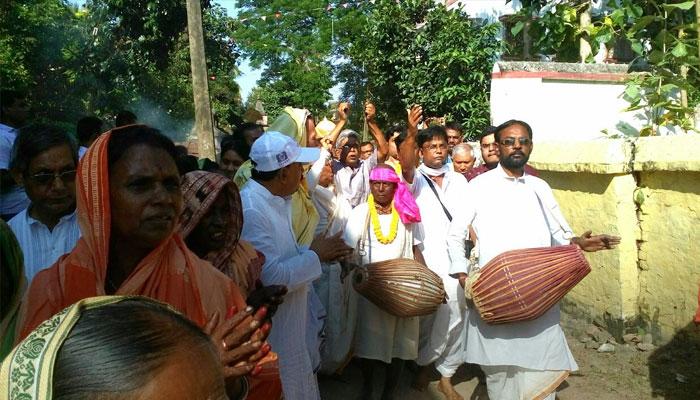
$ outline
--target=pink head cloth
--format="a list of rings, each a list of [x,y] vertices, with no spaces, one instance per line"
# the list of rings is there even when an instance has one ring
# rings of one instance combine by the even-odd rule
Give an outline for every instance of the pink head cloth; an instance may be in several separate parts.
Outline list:
[[[370,181],[381,181],[395,183],[398,185],[394,195],[394,205],[401,220],[405,224],[416,223],[421,221],[420,210],[408,188],[405,182],[400,179],[393,168],[375,167],[371,172],[369,177]]]

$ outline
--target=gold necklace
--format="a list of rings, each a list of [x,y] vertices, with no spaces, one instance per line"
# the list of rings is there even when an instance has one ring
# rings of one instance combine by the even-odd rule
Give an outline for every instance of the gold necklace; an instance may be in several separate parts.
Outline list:
[[[390,233],[386,236],[383,234],[379,220],[375,202],[373,196],[370,194],[368,198],[368,205],[370,214],[370,218],[375,235],[380,243],[385,244],[389,244],[393,242],[397,236],[399,216],[394,206],[392,200],[391,207],[391,213],[392,217],[390,227]]]

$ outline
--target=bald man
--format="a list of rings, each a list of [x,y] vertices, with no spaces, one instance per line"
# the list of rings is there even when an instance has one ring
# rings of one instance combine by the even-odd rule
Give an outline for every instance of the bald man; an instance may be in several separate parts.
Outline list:
[[[462,174],[463,175],[470,171],[474,166],[476,159],[473,147],[467,143],[462,143],[455,145],[452,151],[452,158],[454,171]]]

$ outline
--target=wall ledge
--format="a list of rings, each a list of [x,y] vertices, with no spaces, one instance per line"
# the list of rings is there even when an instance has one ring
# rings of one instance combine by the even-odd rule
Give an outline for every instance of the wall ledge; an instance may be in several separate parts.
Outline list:
[[[623,139],[602,139],[587,141],[558,141],[536,142],[529,163],[533,167],[540,170],[558,172],[586,172],[598,174],[617,174],[635,171],[700,171],[700,134],[685,134],[681,135],[646,137],[637,138],[630,142]]]
[[[630,162],[633,148],[631,144],[621,139],[599,139],[601,140],[581,141],[576,142],[566,141],[535,142],[532,154],[528,163],[536,169],[558,172],[586,172],[598,174],[617,174],[630,172]]]
[[[642,137],[637,139],[635,145],[635,156],[633,164],[634,171],[700,171],[700,135],[696,134],[683,134],[685,135]]]

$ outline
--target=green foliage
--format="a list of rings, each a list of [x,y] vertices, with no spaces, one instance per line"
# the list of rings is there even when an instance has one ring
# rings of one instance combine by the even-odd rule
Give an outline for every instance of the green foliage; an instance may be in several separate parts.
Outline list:
[[[611,48],[621,40],[627,41],[637,57],[632,66],[641,73],[635,74],[628,80],[624,97],[630,104],[629,110],[642,110],[649,122],[641,131],[641,135],[657,135],[660,127],[679,127],[685,130],[692,129],[694,107],[700,103],[700,59],[698,55],[698,23],[693,9],[695,2],[691,0],[649,0],[642,2],[635,0],[606,0],[606,13],[592,21],[592,26],[580,27],[578,23],[580,15],[588,6],[588,2],[579,0],[563,0],[548,2],[534,0],[523,2],[523,9],[518,13],[522,16],[539,15],[533,22],[529,33],[533,39],[536,52],[556,51],[558,61],[576,61],[578,52],[578,39],[587,40],[595,50],[601,43]],[[522,29],[522,23],[511,30],[512,34],[519,34]],[[687,95],[687,104],[682,98],[682,93]]]
[[[181,138],[187,133],[193,113],[189,53],[187,37],[185,1],[179,0],[88,0],[82,10],[75,9],[64,0],[31,0],[9,3],[0,9],[0,81],[4,88],[28,89],[32,100],[35,118],[73,124],[80,117],[88,113],[110,118],[121,109],[128,108],[136,112],[142,120],[156,125],[173,136]],[[238,72],[235,63],[237,55],[231,38],[233,24],[223,9],[205,2],[202,7],[208,69],[215,80],[209,82],[214,112],[224,123],[240,110],[240,97],[234,79]]]
[[[242,54],[249,58],[253,68],[264,67],[264,72],[257,85],[266,92],[265,99],[277,102],[273,104],[265,102],[266,111],[279,109],[288,105],[307,108],[315,114],[322,114],[326,109],[325,104],[330,98],[329,89],[333,87],[333,71],[330,60],[333,53],[333,36],[336,26],[343,26],[347,15],[356,15],[354,10],[350,10],[340,7],[331,11],[327,10],[328,2],[324,0],[239,0],[237,6],[240,7],[239,18],[244,21],[236,26],[235,36],[242,49]]]
[[[468,19],[467,15],[460,11],[449,11],[443,6],[429,0],[409,0],[398,3],[393,0],[377,0],[370,8],[366,24],[352,44],[347,46],[347,53],[350,63],[340,76],[349,82],[358,95],[368,95],[388,122],[406,121],[406,108],[414,104],[421,104],[427,116],[445,116],[463,123],[467,132],[476,133],[489,123],[489,99],[490,77],[493,63],[501,49],[497,36],[499,27],[495,25],[479,25]],[[352,76],[364,71],[364,82]]]
[[[641,135],[657,135],[660,127],[677,126],[685,130],[693,130],[693,107],[698,104],[700,77],[698,50],[697,23],[693,8],[695,1],[679,1],[650,0],[641,4],[631,0],[622,0],[619,5],[609,1],[608,6],[616,6],[610,16],[610,23],[615,33],[629,41],[633,50],[642,62],[647,64],[646,71],[635,75],[628,81],[624,96],[630,103],[630,110],[643,110],[650,121],[641,131]],[[686,105],[681,98],[682,91],[686,93],[690,101]]]

